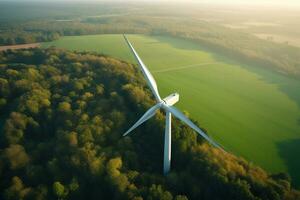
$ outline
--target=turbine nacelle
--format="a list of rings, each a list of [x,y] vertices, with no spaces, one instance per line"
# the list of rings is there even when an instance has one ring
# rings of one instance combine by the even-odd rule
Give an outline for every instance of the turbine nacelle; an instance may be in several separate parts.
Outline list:
[[[174,93],[168,96],[162,100],[167,106],[171,106],[178,102],[179,100],[179,95],[178,93]]]

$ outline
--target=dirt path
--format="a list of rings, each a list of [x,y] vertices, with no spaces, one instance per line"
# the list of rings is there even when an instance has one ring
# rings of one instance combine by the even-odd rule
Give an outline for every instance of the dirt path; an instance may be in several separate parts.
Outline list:
[[[26,44],[14,45],[4,46],[0,46],[0,51],[3,51],[11,49],[26,49],[40,47],[40,43],[32,43],[30,44]]]

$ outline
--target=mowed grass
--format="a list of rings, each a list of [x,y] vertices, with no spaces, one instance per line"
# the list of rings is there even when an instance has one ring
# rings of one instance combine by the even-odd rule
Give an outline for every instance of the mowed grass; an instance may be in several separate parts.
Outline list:
[[[237,155],[242,156],[251,161],[272,172],[286,171],[290,173],[296,186],[300,184],[300,162],[298,158],[300,153],[300,81],[276,73],[265,69],[252,66],[241,65],[219,55],[203,50],[200,45],[185,40],[162,36],[128,35],[128,37],[143,60],[155,77],[162,97],[174,92],[180,92],[180,101],[176,106],[186,111],[204,127],[208,130],[209,134],[229,151]],[[66,37],[54,42],[43,44],[44,48],[52,45],[73,50],[95,51],[117,57],[131,62],[135,62],[131,53],[123,39],[122,35],[95,35],[93,36],[84,36]]]

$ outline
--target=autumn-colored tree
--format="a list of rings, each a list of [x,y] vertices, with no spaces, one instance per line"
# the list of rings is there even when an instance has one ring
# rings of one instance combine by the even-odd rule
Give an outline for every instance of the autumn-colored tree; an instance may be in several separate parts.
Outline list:
[[[16,144],[11,144],[9,147],[4,150],[4,156],[7,160],[11,169],[16,169],[24,167],[29,161],[29,157],[26,152],[23,146]]]

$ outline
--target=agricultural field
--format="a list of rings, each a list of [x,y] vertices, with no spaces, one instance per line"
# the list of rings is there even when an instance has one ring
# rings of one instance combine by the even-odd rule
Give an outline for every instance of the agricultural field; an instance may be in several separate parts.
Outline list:
[[[153,74],[158,83],[159,90],[162,97],[177,91],[180,95],[180,100],[177,106],[189,113],[190,117],[197,120],[201,126],[206,128],[209,134],[227,150],[245,158],[272,172],[286,171],[291,175],[295,184],[300,186],[300,162],[297,158],[300,153],[299,147],[300,143],[300,81],[263,68],[242,64],[203,49],[200,45],[185,40],[162,36],[128,35],[128,37],[145,63]],[[54,46],[79,51],[93,51],[113,56],[131,62],[135,62],[124,40],[122,35],[91,35],[89,36],[70,36],[48,43],[43,43],[42,47]]]

